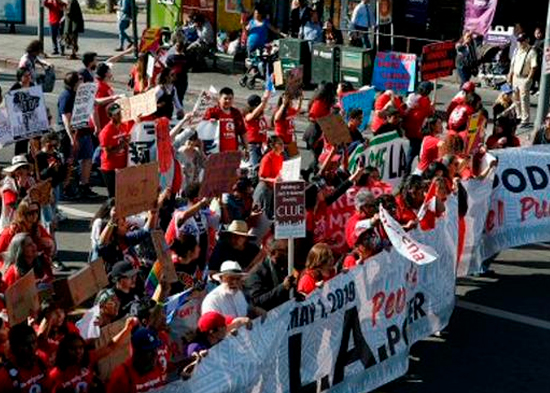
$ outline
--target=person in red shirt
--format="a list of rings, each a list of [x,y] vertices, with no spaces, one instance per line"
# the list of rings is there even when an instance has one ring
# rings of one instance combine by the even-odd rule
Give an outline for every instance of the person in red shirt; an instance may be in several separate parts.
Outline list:
[[[315,95],[311,101],[309,107],[308,111],[309,115],[309,121],[314,122],[318,119],[330,115],[336,102],[336,93],[335,88],[333,84],[329,82],[321,85],[318,89]]]
[[[434,86],[432,82],[421,82],[417,89],[417,93],[409,95],[407,102],[407,110],[404,117],[402,126],[405,131],[405,136],[410,140],[409,159],[409,169],[412,161],[420,153],[421,145],[423,137],[422,132],[423,125],[428,117],[432,116],[435,112],[435,108],[432,104],[429,96],[433,90]]]
[[[97,66],[96,73],[97,89],[95,97],[95,103],[96,105],[94,113],[94,121],[96,133],[98,133],[106,126],[110,119],[107,110],[108,105],[120,98],[122,96],[115,95],[112,87],[109,83],[113,77],[110,66],[105,63],[101,63]]]
[[[295,118],[301,110],[304,97],[300,96],[297,106],[294,106],[294,102],[287,94],[283,94],[279,99],[276,110],[273,115],[272,121],[274,128],[275,135],[279,136],[283,141],[285,145],[285,151],[288,151],[289,145],[295,142]]]
[[[491,150],[496,149],[500,149],[512,147],[518,147],[522,144],[515,134],[516,130],[516,125],[512,121],[507,118],[498,118],[495,123],[492,135],[487,139],[486,143],[487,149]]]
[[[249,150],[249,163],[255,168],[259,165],[262,155],[262,150],[267,141],[267,131],[268,125],[264,114],[270,95],[267,90],[263,97],[256,95],[249,96],[247,102],[247,107],[243,113],[244,117],[246,131]]]
[[[354,213],[347,222],[345,230],[346,242],[350,249],[354,248],[357,241],[358,233],[356,226],[359,222],[369,220],[371,228],[377,223],[379,219],[376,213],[377,210],[375,204],[374,206],[375,199],[374,195],[369,191],[365,190],[361,190],[356,194],[354,203],[355,205],[355,211]]]
[[[48,9],[49,13],[49,23],[51,31],[51,35],[53,47],[53,55],[57,55],[61,53],[62,56],[64,56],[64,46],[62,40],[62,36],[64,24],[63,17],[66,5],[62,0],[45,0],[43,4]]]
[[[427,170],[430,164],[439,158],[439,152],[444,143],[438,136],[442,133],[443,129],[442,120],[438,117],[430,117],[427,121],[423,129],[424,138],[422,142],[417,170],[421,173]]]
[[[39,356],[37,352],[37,338],[33,328],[24,323],[12,327],[9,333],[9,348],[10,353],[7,359],[0,368],[0,392],[5,393],[23,393],[50,392],[51,383],[46,364]]]
[[[263,209],[268,218],[272,218],[274,213],[274,193],[274,185],[279,179],[284,159],[284,145],[282,139],[276,136],[271,136],[268,143],[270,150],[262,159],[260,163],[259,176],[259,182],[254,192],[254,203]]]
[[[353,251],[345,257],[343,264],[343,268],[349,270],[353,269],[359,264],[363,264],[366,260],[380,251],[379,243],[379,237],[376,233],[376,231],[374,227],[368,228],[363,226],[359,230],[357,239]]]
[[[402,224],[405,230],[409,230],[415,228],[418,223],[417,213],[421,207],[424,201],[424,191],[425,189],[423,180],[420,176],[412,175],[406,179],[402,185],[400,193],[396,196],[397,210],[397,221]]]
[[[239,151],[239,138],[240,138],[243,150],[248,154],[248,144],[246,136],[246,131],[243,117],[240,111],[233,107],[234,93],[232,89],[226,87],[220,90],[219,99],[219,105],[208,109],[205,114],[203,120],[214,121],[219,121],[219,152]]]
[[[451,116],[450,115],[456,107],[465,103],[467,96],[472,96],[475,92],[475,83],[470,81],[463,84],[461,88],[461,91],[456,94],[451,101],[446,111],[447,119]]]
[[[383,93],[375,100],[374,111],[372,118],[371,127],[372,132],[376,134],[378,130],[385,122],[386,118],[385,113],[391,108],[399,111],[400,115],[404,115],[404,105],[400,97],[390,90],[388,90]]]
[[[113,103],[108,110],[109,116],[111,120],[101,131],[99,135],[99,142],[101,149],[101,164],[100,168],[108,190],[109,197],[115,197],[115,170],[126,168],[128,160],[128,144],[131,132],[134,122],[122,122],[121,108],[117,103]]]
[[[309,295],[323,283],[329,280],[335,276],[334,256],[329,246],[324,243],[318,243],[313,246],[309,252],[306,260],[305,269],[302,273],[299,279],[297,289],[298,292],[304,295]]]
[[[152,391],[165,385],[162,368],[158,361],[158,349],[162,344],[153,330],[145,328],[138,328],[132,335],[131,341],[133,353],[125,362],[117,367],[112,374],[107,389],[107,393],[143,393]]]

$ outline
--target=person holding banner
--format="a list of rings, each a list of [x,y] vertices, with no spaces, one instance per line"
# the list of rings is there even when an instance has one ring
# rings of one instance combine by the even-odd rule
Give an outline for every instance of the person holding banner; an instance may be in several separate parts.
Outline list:
[[[16,74],[16,82],[10,87],[10,91],[12,91],[27,88],[34,86],[32,73],[31,69],[25,66],[17,69]],[[15,148],[14,155],[28,154],[29,141],[30,140],[26,139],[15,141]]]
[[[533,142],[533,145],[541,145],[550,144],[550,111],[546,116],[544,122],[544,123],[535,134]]]
[[[405,131],[405,136],[409,139],[410,145],[408,160],[409,171],[415,157],[417,157],[420,152],[423,138],[422,129],[424,123],[428,117],[432,116],[435,112],[435,107],[431,104],[430,95],[434,88],[434,84],[431,82],[421,82],[417,88],[417,93],[409,95],[406,102],[407,108],[403,121],[403,128]]]
[[[336,273],[334,256],[329,246],[323,243],[317,243],[312,247],[307,256],[305,265],[305,269],[300,276],[297,287],[297,292],[303,295],[308,295],[321,286],[324,282],[328,281],[334,277]]]
[[[445,143],[439,138],[443,131],[443,123],[440,117],[434,116],[427,119],[422,130],[423,137],[422,142],[417,169],[417,173],[422,173],[427,170],[431,163],[435,162],[439,157],[439,152]]]

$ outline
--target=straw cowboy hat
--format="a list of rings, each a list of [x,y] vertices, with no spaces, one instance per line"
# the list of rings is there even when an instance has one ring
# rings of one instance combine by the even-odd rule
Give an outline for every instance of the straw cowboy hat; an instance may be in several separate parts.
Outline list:
[[[246,277],[248,274],[244,272],[238,262],[232,261],[226,261],[221,264],[220,271],[212,276],[216,281],[221,281],[222,276],[233,276]]]
[[[31,166],[27,159],[25,155],[18,155],[13,157],[11,162],[11,166],[6,167],[3,171],[6,173],[10,174],[14,172],[18,169],[25,166],[29,167]]]
[[[225,232],[241,236],[250,237],[254,237],[253,235],[249,234],[249,229],[247,224],[245,221],[237,220],[233,220]]]

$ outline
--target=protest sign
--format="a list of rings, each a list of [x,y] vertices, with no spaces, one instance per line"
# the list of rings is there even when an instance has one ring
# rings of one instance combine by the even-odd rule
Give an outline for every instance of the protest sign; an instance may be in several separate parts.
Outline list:
[[[117,102],[121,105],[122,121],[124,122],[136,119],[141,116],[142,117],[150,115],[156,112],[157,108],[157,102],[154,88],[144,93],[121,99]]]
[[[405,94],[414,91],[416,78],[416,55],[396,52],[378,52],[376,56],[373,74],[372,85],[379,91],[391,90],[399,94]]]
[[[490,28],[496,11],[498,0],[485,0],[481,1],[477,0],[466,0],[464,16],[464,31],[468,31],[484,36]]]
[[[444,42],[425,45],[422,50],[420,72],[422,81],[434,80],[440,78],[452,75],[454,70],[456,67],[456,54],[455,43],[451,41]]]
[[[196,128],[198,135],[199,139],[203,142],[205,152],[208,156],[208,154],[219,153],[219,137],[220,129],[218,121],[203,120],[198,124]]]
[[[147,28],[143,31],[140,42],[140,53],[156,53],[160,47],[162,39],[162,32],[161,28],[156,27],[152,28]]]
[[[352,392],[371,391],[407,372],[409,349],[413,344],[446,326],[452,313],[455,301],[455,277],[456,239],[458,210],[456,198],[452,198],[447,205],[447,215],[434,231],[428,232],[415,231],[412,235],[424,244],[433,244],[439,257],[435,263],[420,266],[413,264],[394,250],[378,254],[363,265],[332,279],[301,302],[292,300],[269,312],[265,321],[255,321],[252,330],[241,329],[236,337],[228,337],[211,349],[208,356],[202,359],[189,380],[175,382],[163,388],[161,393],[197,393],[302,391],[306,388],[311,391]]]
[[[149,78],[153,78],[155,65],[155,57],[150,54],[148,55],[147,56],[147,64],[146,73],[148,77]]]
[[[94,82],[79,84],[76,95],[71,118],[71,125],[76,129],[89,127],[89,121],[94,109],[95,97],[97,90],[97,84]]]
[[[352,109],[361,109],[363,112],[363,121],[359,128],[361,130],[365,130],[370,122],[371,113],[374,106],[375,96],[375,89],[371,87],[365,89],[361,89],[355,92],[345,94],[341,99],[341,105],[346,115],[346,121],[349,120],[349,114]]]
[[[381,179],[396,187],[401,181],[405,175],[407,164],[407,156],[410,143],[406,138],[401,138],[397,132],[393,132],[373,137],[367,149],[363,145],[359,145],[351,154],[349,160],[349,167],[350,171],[354,171],[358,164],[359,160],[365,159],[365,165],[376,167],[379,171]]]
[[[289,160],[284,161],[281,171],[281,177],[283,181],[298,181],[300,177],[301,167],[301,157],[297,157]]]
[[[418,265],[424,265],[433,262],[438,258],[437,253],[431,247],[422,244],[413,239],[392,216],[380,205],[379,210],[380,220],[389,239],[396,251],[407,259]]]
[[[317,119],[317,122],[321,128],[324,135],[328,142],[333,146],[339,146],[343,144],[349,144],[352,140],[350,132],[342,116],[335,114],[331,115]]]
[[[305,182],[301,181],[296,181],[292,182],[275,182],[275,206],[275,239],[285,239],[304,238],[306,235],[306,222],[305,199]]]
[[[470,116],[468,124],[468,144],[466,147],[466,154],[475,154],[479,149],[480,144],[482,144],[485,139],[485,134],[486,118],[481,111]]]
[[[159,230],[152,230],[151,235],[152,241],[154,246],[157,257],[157,260],[161,263],[163,275],[163,280],[170,284],[178,281],[178,280],[174,264],[170,257],[170,251],[168,246],[166,243],[163,232]]]
[[[282,62],[279,60],[273,63],[273,68],[274,82],[275,86],[280,86],[284,85],[284,75],[283,71]]]
[[[40,305],[34,272],[32,270],[5,290],[5,301],[10,325],[13,326],[26,321],[29,316],[37,316],[36,314],[40,309]]]
[[[192,111],[193,115],[191,122],[193,124],[197,122],[202,120],[208,108],[213,106],[216,104],[216,100],[218,92],[213,86],[210,86],[209,90],[202,90],[199,95],[195,104]]]
[[[79,305],[90,298],[94,296],[102,289],[108,285],[109,283],[104,264],[103,259],[97,259],[81,269],[67,278],[67,284],[71,298],[72,303],[71,306],[75,306]]]
[[[13,139],[13,135],[10,124],[9,125],[9,120],[6,107],[0,107],[0,147],[12,141]]]
[[[97,365],[100,379],[103,381],[109,380],[115,368],[124,362],[130,355],[130,339],[131,335],[128,334],[119,345],[108,354],[110,355],[98,360]],[[106,326],[102,327],[99,339],[96,342],[96,349],[104,347],[110,344],[112,340],[125,326],[125,320],[121,319]]]
[[[157,161],[151,163],[129,167],[116,171],[116,178],[115,205],[117,214],[120,218],[150,210],[156,207],[159,189],[159,170]]]
[[[10,91],[6,94],[5,98],[9,122],[12,132],[13,140],[27,139],[45,132],[49,131],[49,124],[44,96],[42,88],[39,84],[38,86]]]
[[[32,201],[37,203],[41,205],[41,206],[48,205],[52,203],[52,188],[51,179],[46,181],[41,181],[29,189],[28,192],[29,197]]]
[[[303,66],[298,66],[298,67],[288,70],[286,74],[286,88],[285,93],[288,97],[293,98],[298,98],[301,94],[303,86],[303,81],[304,73]]]
[[[131,131],[128,152],[128,166],[132,166],[149,163],[157,160],[157,146],[154,122],[141,122],[135,124]]]
[[[212,197],[219,196],[223,193],[231,192],[233,186],[238,178],[237,169],[239,168],[241,160],[241,153],[237,151],[227,152],[211,154],[207,159],[205,172],[204,181],[201,187],[200,196],[203,197]]]

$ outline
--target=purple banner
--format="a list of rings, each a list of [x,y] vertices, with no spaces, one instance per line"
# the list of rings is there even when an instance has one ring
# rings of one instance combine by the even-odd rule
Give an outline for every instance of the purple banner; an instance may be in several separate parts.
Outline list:
[[[466,0],[465,11],[465,21],[464,30],[484,35],[488,32],[491,26],[495,13],[498,1],[499,0]]]

